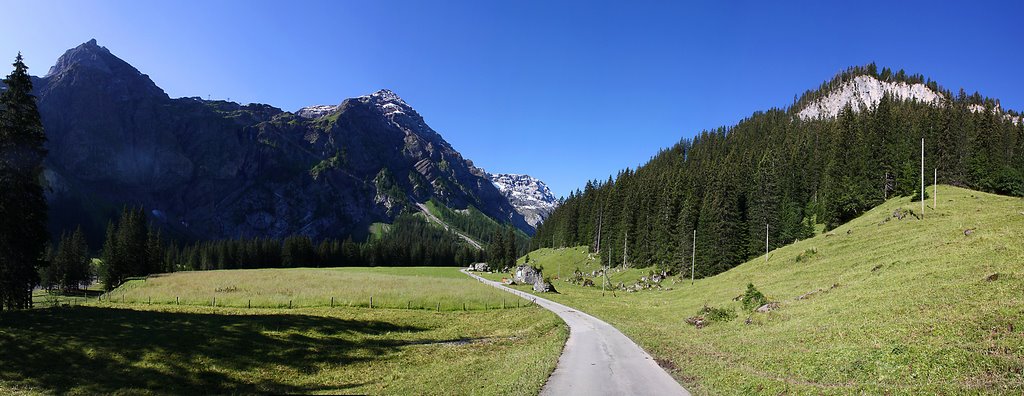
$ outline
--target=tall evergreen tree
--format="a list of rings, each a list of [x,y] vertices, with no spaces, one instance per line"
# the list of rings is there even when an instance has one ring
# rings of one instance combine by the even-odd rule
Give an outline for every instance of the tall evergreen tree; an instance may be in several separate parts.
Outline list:
[[[0,93],[0,187],[0,248],[0,310],[27,308],[31,306],[31,290],[40,283],[38,269],[43,266],[43,254],[49,238],[46,228],[47,216],[47,207],[41,184],[41,179],[46,152],[44,145],[46,140],[35,98],[31,93],[32,83],[20,52],[13,63],[14,71],[4,79],[7,89]]]

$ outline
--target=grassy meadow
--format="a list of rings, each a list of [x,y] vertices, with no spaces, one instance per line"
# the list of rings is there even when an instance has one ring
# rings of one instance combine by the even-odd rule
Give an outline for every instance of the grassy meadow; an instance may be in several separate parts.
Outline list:
[[[216,300],[216,306],[288,308],[290,303],[292,307],[330,307],[333,296],[335,306],[368,307],[372,296],[374,308],[404,308],[437,310],[440,303],[440,310],[475,310],[501,308],[503,303],[512,308],[518,301],[513,296],[490,287],[478,287],[478,283],[452,267],[344,267],[337,268],[260,269],[183,272],[150,276],[146,279],[128,281],[105,297],[114,302],[157,304],[210,305]]]
[[[261,394],[272,393],[351,394],[537,394],[555,366],[569,330],[554,314],[533,305],[519,308],[462,311],[461,301],[476,301],[500,308],[502,297],[514,305],[511,296],[477,282],[451,268],[338,268],[330,269],[246,270],[195,272],[154,277],[122,286],[103,302],[92,299],[78,305],[9,312],[0,315],[0,394]],[[218,294],[218,306],[173,305],[174,295],[186,296],[199,304],[219,288],[231,291]],[[426,309],[404,309],[406,299],[430,306]],[[352,305],[327,306],[331,295]],[[361,299],[374,294],[374,309],[366,308]],[[295,299],[294,309],[280,307],[284,298]],[[251,297],[255,308],[245,308],[245,301]],[[385,308],[390,300],[401,309]],[[437,301],[448,302],[436,313]],[[258,302],[275,308],[256,308]],[[127,303],[117,302],[123,293]]]
[[[893,199],[833,231],[770,252],[767,263],[763,256],[691,286],[689,279],[673,278],[663,283],[670,291],[647,291],[601,295],[600,287],[588,288],[556,281],[555,286],[562,294],[545,296],[607,320],[645,348],[678,380],[696,394],[1021,394],[1024,390],[1024,200],[939,185],[937,210],[928,206],[921,221],[912,215],[901,220],[892,217],[897,208],[920,212],[920,204],[905,198]],[[561,260],[564,279],[566,267],[590,265],[585,249],[547,249],[530,253],[531,260],[544,264],[546,275],[552,275],[554,260]],[[751,282],[770,299],[781,306],[769,313],[748,313],[736,300]],[[684,322],[706,305],[734,311],[739,317],[698,329]],[[633,282],[644,270],[631,270],[610,274],[613,281]]]

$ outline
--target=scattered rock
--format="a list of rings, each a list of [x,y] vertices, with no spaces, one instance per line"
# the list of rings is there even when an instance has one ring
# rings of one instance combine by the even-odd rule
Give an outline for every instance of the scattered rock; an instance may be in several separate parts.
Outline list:
[[[749,317],[744,321],[744,324],[748,325],[752,324],[752,319],[753,318]]]
[[[985,279],[985,281],[990,282],[991,282],[995,281],[999,279],[1000,275],[999,273],[995,273],[988,275]]]
[[[763,305],[759,307],[755,310],[756,312],[765,313],[775,310],[779,308],[779,303],[775,302],[770,302],[768,303]]]
[[[544,279],[538,279],[533,285],[533,289],[535,292],[546,293],[557,293],[556,289],[553,286],[548,280]]]
[[[584,287],[591,287],[595,286],[593,279],[587,278],[583,280],[582,285]]]
[[[883,267],[883,264],[879,264],[877,265],[871,269],[871,272],[875,272]]]
[[[706,326],[707,322],[707,320],[702,316],[693,316],[695,317],[690,317],[686,319],[686,323],[687,323],[694,326],[698,329],[700,329]]]
[[[486,272],[490,270],[489,265],[486,263],[475,263],[470,266],[469,270],[471,271],[482,272]]]
[[[963,233],[964,233],[965,236],[969,236],[973,234],[975,232],[976,228],[967,228],[969,229],[965,229]]]

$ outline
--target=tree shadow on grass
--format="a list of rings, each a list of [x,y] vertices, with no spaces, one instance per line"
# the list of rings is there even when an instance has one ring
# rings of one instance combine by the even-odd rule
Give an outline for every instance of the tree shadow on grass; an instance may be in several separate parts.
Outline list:
[[[328,364],[333,370],[360,361],[381,359],[409,342],[397,338],[403,333],[424,331],[428,329],[379,321],[362,321],[306,315],[236,315],[148,311],[88,307],[7,312],[0,316],[0,380],[58,394],[68,393],[107,394],[117,391],[145,390],[149,392],[178,394],[297,393],[313,391],[325,386],[333,390],[355,387],[361,383],[327,384],[314,380],[304,381],[318,386],[305,386],[300,376],[315,375]]]

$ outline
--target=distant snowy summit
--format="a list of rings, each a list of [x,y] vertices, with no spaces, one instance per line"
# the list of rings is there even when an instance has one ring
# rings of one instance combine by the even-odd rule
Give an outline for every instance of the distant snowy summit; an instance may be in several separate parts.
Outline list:
[[[558,200],[551,192],[547,185],[542,181],[528,175],[514,174],[495,174],[487,173],[488,177],[494,185],[509,201],[514,208],[526,219],[527,223],[536,228],[558,207]]]
[[[798,112],[798,116],[804,120],[821,119],[832,119],[837,117],[848,104],[853,111],[872,110],[877,107],[883,96],[887,94],[894,99],[900,101],[914,101],[934,106],[943,106],[950,102],[946,96],[922,83],[910,83],[898,81],[883,81],[873,76],[862,75],[844,83],[824,96],[810,103]],[[1002,115],[1016,124],[1020,122],[1020,118],[1004,113],[997,105],[992,111]],[[984,106],[975,104],[970,106],[971,111],[978,113],[985,111]]]
[[[384,116],[412,113],[416,112],[405,101],[392,91],[387,89],[383,89],[369,95],[363,95],[354,99],[367,104],[375,105]],[[342,105],[314,105],[301,108],[294,113],[298,116],[309,119],[316,119],[328,116],[338,111]]]

